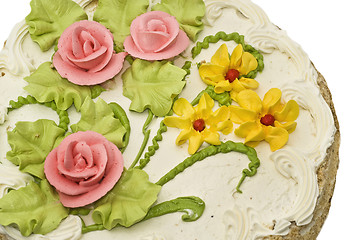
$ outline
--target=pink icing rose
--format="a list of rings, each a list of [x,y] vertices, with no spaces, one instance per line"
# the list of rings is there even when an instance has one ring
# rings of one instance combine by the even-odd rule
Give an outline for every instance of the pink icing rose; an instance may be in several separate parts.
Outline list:
[[[59,194],[60,200],[64,206],[73,208],[87,205],[103,197],[107,192],[111,190],[120,178],[123,171],[124,165],[122,155],[118,148],[99,133],[89,131],[84,132],[79,132],[72,134],[65,138],[57,148],[50,152],[45,161],[44,170],[47,179],[56,189]]]
[[[112,78],[120,72],[123,66],[124,59],[127,54],[123,52],[116,54],[114,51],[113,35],[106,27],[97,22],[93,21],[83,20],[73,24],[66,29],[61,36],[58,43],[58,49],[53,58],[53,64],[61,76],[78,85],[95,85],[106,81]]]
[[[125,50],[130,54],[135,57],[147,60],[157,60],[168,59],[177,55],[184,51],[189,46],[189,39],[184,31],[180,30],[179,25],[175,17],[172,16],[167,13],[160,11],[152,11],[141,15],[134,19],[130,28],[131,35],[126,38],[124,44]]]

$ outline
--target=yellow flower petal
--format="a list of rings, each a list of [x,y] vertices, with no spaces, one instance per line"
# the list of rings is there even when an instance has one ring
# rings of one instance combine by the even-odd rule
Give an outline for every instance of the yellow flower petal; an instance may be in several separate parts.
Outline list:
[[[173,110],[176,115],[180,116],[184,116],[189,117],[195,113],[195,111],[193,107],[187,100],[183,98],[179,98],[174,104],[173,106]]]
[[[189,139],[189,143],[188,150],[189,154],[191,154],[191,155],[195,153],[203,143],[203,141],[204,141],[201,133],[193,130],[190,135]]]
[[[198,118],[205,120],[209,118],[212,113],[212,109],[214,105],[214,100],[207,94],[209,93],[204,93],[201,97],[199,102],[197,106],[195,108],[197,120]]]
[[[250,110],[245,109],[238,106],[231,105],[229,106],[230,112],[230,120],[238,124],[241,124],[245,122],[254,121],[257,119],[258,115],[257,113]]]
[[[235,79],[231,84],[233,91],[239,92],[244,90],[247,89],[238,79]]]
[[[250,78],[245,78],[243,77],[239,79],[239,81],[242,85],[244,88],[249,89],[257,89],[259,87],[259,83],[255,80]]]
[[[256,141],[258,142],[248,142],[244,145],[246,145],[253,148],[257,147],[260,142],[261,141]]]
[[[229,69],[238,69],[242,61],[243,49],[243,48],[241,44],[239,44],[233,51],[231,56],[230,59]]]
[[[258,63],[256,59],[253,55],[248,52],[244,52],[242,56],[242,60],[239,69],[238,67],[238,71],[242,74],[240,75],[246,75],[250,72],[256,69],[258,65]]]
[[[280,104],[282,92],[277,88],[272,88],[266,93],[263,99],[263,112],[266,113],[272,113],[272,110],[277,106]]]
[[[265,133],[266,131],[265,141],[267,141],[270,145],[271,151],[273,151],[273,152],[283,147],[287,142],[289,138],[289,134],[284,128],[274,127],[268,126],[270,127],[267,127]]]
[[[296,101],[292,100],[289,100],[281,112],[275,112],[274,115],[275,119],[280,122],[287,122],[294,121],[298,118],[299,112],[299,107]]]
[[[223,81],[225,81],[225,77],[227,70],[227,68],[219,65],[209,64],[202,64],[199,69],[199,73],[201,78],[205,83],[209,85],[213,85],[213,86],[217,83]]]
[[[230,116],[230,111],[228,107],[224,106],[223,106],[219,108],[208,118],[209,119],[205,122],[212,126],[224,121],[228,120]]]
[[[228,120],[221,122],[217,124],[216,129],[217,127],[217,131],[219,131],[223,133],[225,135],[226,135],[232,132],[233,130],[233,125],[232,121]]]
[[[277,121],[275,121],[274,124],[275,127],[280,127],[286,129],[289,134],[293,132],[294,132],[295,128],[296,130],[297,123],[295,122],[291,122],[283,123],[283,124]]]
[[[222,81],[221,81],[216,84],[214,89],[215,93],[219,94],[225,92],[230,91],[232,90],[232,86],[230,82],[226,80]]]
[[[258,95],[254,91],[250,90],[244,90],[240,92],[239,92],[237,96],[236,101],[240,106],[248,110],[255,111],[253,112],[260,113],[262,110],[262,102]]]
[[[226,72],[228,71],[228,67],[230,62],[228,51],[226,44],[222,44],[218,50],[216,52],[211,59],[211,63],[217,65],[221,66],[226,68]]]
[[[172,127],[182,129],[188,129],[192,126],[192,122],[190,118],[184,117],[180,117],[168,116],[164,118],[164,124],[169,127]]]
[[[202,136],[204,141],[210,144],[215,145],[219,145],[221,144],[220,140],[220,136],[218,132],[209,130],[210,129],[205,129],[205,130],[201,132]]]
[[[191,137],[191,133],[195,130],[191,129],[185,129],[183,130],[182,130],[176,139],[176,145],[178,145],[178,146],[183,144]]]
[[[242,124],[235,130],[235,134],[240,137],[245,138],[245,143],[252,142],[256,142],[264,140],[265,136],[262,125],[260,123],[256,122],[246,122]]]
[[[240,91],[239,92],[232,90],[230,93],[231,98],[233,101],[237,101],[238,96]]]

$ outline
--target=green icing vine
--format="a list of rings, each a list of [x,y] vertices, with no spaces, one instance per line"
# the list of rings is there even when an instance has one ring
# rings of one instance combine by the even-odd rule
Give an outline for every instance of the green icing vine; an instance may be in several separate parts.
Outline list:
[[[186,71],[187,73],[184,78],[189,75],[190,75],[191,71],[190,70],[192,63],[191,61],[186,61],[183,66],[182,69]]]
[[[109,106],[112,110],[116,119],[119,119],[126,131],[123,141],[123,146],[121,150],[122,154],[124,152],[129,143],[131,129],[129,120],[126,113],[122,107],[116,103],[113,102],[108,104]]]
[[[205,203],[202,199],[192,196],[187,197],[180,197],[176,199],[169,201],[164,202],[154,206],[151,208],[146,216],[143,220],[147,220],[156,217],[162,216],[166,214],[177,212],[182,212],[187,213],[182,216],[182,221],[188,222],[195,221],[201,217],[204,211],[205,207]]]
[[[86,226],[84,222],[82,220],[82,234],[83,234],[94,231],[98,231],[105,230],[105,227],[101,224],[95,224],[87,226]]]
[[[134,168],[138,162],[144,151],[149,139],[150,133],[151,132],[148,128],[153,119],[154,115],[152,112],[153,111],[148,110],[148,116],[146,120],[142,129],[142,131],[144,135],[144,139],[140,149],[135,159],[131,165],[129,169]]]
[[[154,206],[150,208],[147,214],[140,222],[148,220],[155,217],[159,217],[168,214],[178,212],[183,212],[186,214],[182,215],[182,220],[186,222],[190,222],[198,220],[202,215],[204,211],[205,207],[205,203],[202,199],[192,196],[187,197],[180,197],[169,201],[163,202]],[[103,224],[95,224],[87,226],[82,220],[82,234],[94,231],[104,230],[106,229]]]
[[[62,110],[58,109],[54,101],[43,103],[38,102],[33,96],[29,95],[26,98],[19,96],[17,101],[16,102],[12,100],[11,99],[10,104],[11,108],[8,108],[8,112],[18,109],[25,105],[34,104],[40,104],[44,106],[48,107],[55,111],[59,116],[59,124],[58,126],[66,131],[68,130],[68,125],[70,121],[68,116],[68,112],[66,110]]]
[[[250,161],[248,168],[250,169],[244,169],[242,172],[242,177],[239,182],[240,183],[236,186],[237,191],[241,193],[240,187],[246,177],[251,177],[255,175],[257,171],[257,169],[260,165],[260,161],[257,156],[255,149],[247,146],[242,143],[236,143],[232,141],[228,141],[217,146],[213,145],[206,148],[200,151],[189,157],[179,164],[159,180],[156,184],[162,186],[171,180],[175,178],[178,174],[182,172],[187,168],[191,166],[196,162],[201,161],[210,156],[215,155],[219,153],[226,153],[234,151],[241,153],[246,154]]]
[[[155,137],[154,137],[152,141],[152,145],[148,147],[148,151],[145,153],[144,158],[140,160],[140,164],[138,168],[142,169],[149,163],[150,159],[155,153],[159,148],[159,146],[158,142],[163,140],[162,134],[166,132],[167,130],[167,126],[163,123],[165,122],[161,121],[160,126]]]
[[[210,97],[218,102],[220,106],[227,106],[231,105],[232,101],[231,97],[229,93],[230,92],[224,92],[220,94],[215,93],[214,88],[214,86],[209,85],[205,90],[201,91],[198,95],[191,103],[193,106],[198,104],[200,99],[204,93],[208,93]]]
[[[191,51],[192,53],[192,58],[194,58],[200,54],[202,50],[202,49],[206,49],[208,48],[210,43],[216,43],[220,40],[227,41],[233,41],[243,46],[244,51],[251,53],[257,60],[258,64],[257,68],[246,75],[243,77],[251,78],[255,78],[257,74],[257,73],[262,71],[264,67],[263,56],[262,54],[250,45],[244,43],[244,35],[240,35],[236,32],[228,34],[222,31],[221,31],[214,35],[210,35],[204,38],[205,39],[201,42],[197,42],[195,47],[193,47]]]

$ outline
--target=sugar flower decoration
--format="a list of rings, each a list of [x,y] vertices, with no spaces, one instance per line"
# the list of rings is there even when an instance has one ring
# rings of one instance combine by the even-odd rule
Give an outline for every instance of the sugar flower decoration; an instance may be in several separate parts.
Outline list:
[[[111,190],[121,177],[123,170],[124,163],[122,155],[118,148],[113,143],[109,141],[102,135],[98,133],[90,131],[74,133],[66,137],[57,148],[50,152],[45,161],[44,170],[47,180],[54,186],[59,194],[60,200],[64,206],[73,208],[85,206],[96,201],[105,195]]]
[[[67,78],[71,82],[78,85],[95,85],[106,81],[112,78],[120,72],[123,66],[124,59],[127,54],[123,52],[119,53],[114,52],[113,34],[104,26],[97,22],[93,21],[84,20],[82,21],[76,22],[67,28],[60,37],[58,44],[58,49],[53,58],[53,63],[56,69],[63,78]]]
[[[159,60],[168,59],[178,55],[188,47],[189,43],[189,39],[184,31],[180,29],[180,26],[175,17],[165,12],[159,11],[151,11],[137,17],[132,23],[130,29],[131,35],[126,38],[124,44],[125,50],[130,54],[135,57],[146,60]]]
[[[233,100],[235,100],[238,93],[243,90],[248,89],[256,89],[259,85],[257,81],[253,79],[244,77],[242,77],[246,75],[257,68],[258,64],[257,60],[253,55],[248,52],[244,52],[241,43],[233,50],[232,56],[229,56],[227,45],[223,44],[216,52],[211,59],[211,62],[202,64],[199,69],[199,73],[201,78],[206,84],[214,86],[214,91],[217,93],[230,92]]]
[[[287,143],[289,136],[296,128],[297,123],[295,121],[299,114],[299,107],[296,101],[291,100],[284,104],[281,101],[281,91],[276,88],[272,88],[264,95],[263,102],[253,90],[245,90],[238,93],[236,100],[240,106],[230,106],[231,117],[229,118],[235,123],[241,124],[235,131],[235,134],[240,137],[245,138],[245,144],[253,147],[257,145],[260,141],[264,140],[269,143],[271,150],[275,151],[283,147]]]
[[[182,129],[182,130],[176,140],[176,145],[181,145],[188,140],[189,142],[188,151],[190,154],[194,154],[204,142],[214,145],[221,145],[219,131],[226,135],[233,131],[233,123],[229,120],[230,112],[228,107],[224,106],[220,107],[214,112],[211,111],[214,106],[214,100],[205,92],[200,99],[199,104],[194,108],[186,99],[180,98],[174,103],[173,110],[179,117],[171,116],[165,117],[164,122],[167,126]]]

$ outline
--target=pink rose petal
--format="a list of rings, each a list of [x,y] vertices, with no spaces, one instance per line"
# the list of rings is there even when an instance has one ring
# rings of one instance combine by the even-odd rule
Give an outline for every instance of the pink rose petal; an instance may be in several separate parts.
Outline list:
[[[180,30],[178,35],[174,42],[169,46],[165,49],[163,51],[157,52],[144,53],[140,52],[134,43],[132,37],[130,36],[127,37],[124,42],[125,50],[134,57],[146,60],[151,60],[149,61],[157,60],[168,59],[178,55],[186,49],[189,43],[189,39],[186,34],[186,33],[181,30]]]

